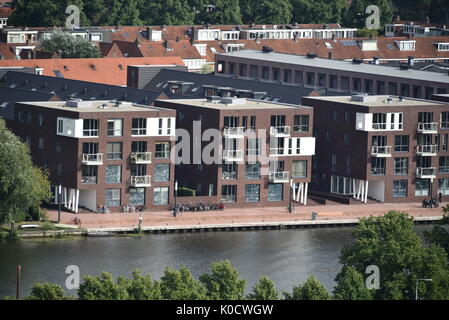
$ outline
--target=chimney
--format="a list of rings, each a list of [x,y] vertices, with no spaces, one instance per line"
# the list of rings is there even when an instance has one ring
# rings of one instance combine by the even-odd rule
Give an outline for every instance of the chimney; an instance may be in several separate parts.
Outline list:
[[[151,32],[152,34],[152,29],[151,27],[147,27],[147,40],[149,41],[153,40],[150,38],[152,37]]]
[[[373,57],[373,64],[375,65],[379,65],[380,63],[380,61],[378,57]]]
[[[414,58],[413,56],[409,56],[408,59],[408,65],[410,66],[414,66],[414,61],[415,63]]]

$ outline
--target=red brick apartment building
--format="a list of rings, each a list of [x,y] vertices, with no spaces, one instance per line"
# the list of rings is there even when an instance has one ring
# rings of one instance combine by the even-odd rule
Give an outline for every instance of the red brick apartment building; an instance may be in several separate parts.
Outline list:
[[[149,209],[166,209],[172,198],[172,188],[174,181],[174,166],[170,158],[170,151],[175,135],[175,111],[154,107],[143,106],[125,102],[71,100],[66,102],[24,102],[16,104],[15,119],[10,128],[29,145],[34,163],[49,170],[51,184],[55,186],[62,185],[62,201],[65,208],[76,213],[81,207],[93,211],[104,205],[115,211],[120,211],[121,207],[128,204],[135,205],[142,205]]]
[[[421,201],[431,196],[436,198],[441,192],[445,201],[449,200],[449,103],[391,96],[377,96],[355,95],[351,97],[303,97],[302,104],[314,108],[314,128],[317,141],[316,160],[314,164],[313,189],[319,191],[357,199],[365,203],[368,198],[383,202],[408,202]]]
[[[210,97],[205,99],[156,100],[155,105],[159,107],[176,110],[177,118],[176,125],[178,129],[184,129],[190,134],[191,154],[187,158],[187,162],[176,166],[176,178],[180,185],[195,189],[198,196],[205,196],[209,200],[225,202],[227,207],[288,206],[292,194],[293,199],[303,204],[307,203],[308,185],[311,181],[311,161],[315,151],[315,140],[312,136],[313,126],[313,109],[308,107],[249,99]],[[212,139],[204,136],[210,128],[220,133],[216,139],[221,146],[212,152],[208,151],[217,160],[212,163],[204,161],[200,156]],[[184,151],[177,150],[178,155],[184,156]],[[196,127],[201,120],[201,128]]]

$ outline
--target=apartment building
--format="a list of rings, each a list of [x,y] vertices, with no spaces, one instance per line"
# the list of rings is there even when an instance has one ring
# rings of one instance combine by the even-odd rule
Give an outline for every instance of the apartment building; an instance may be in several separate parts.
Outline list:
[[[304,56],[292,55],[272,52],[269,48],[265,48],[261,51],[247,50],[226,54],[216,54],[215,74],[229,77],[233,77],[316,88],[326,88],[343,92],[364,93],[382,95],[395,95],[407,97],[431,99],[433,94],[445,94],[449,92],[449,78],[447,74],[415,70],[410,69],[406,66],[397,69],[380,65],[361,63],[364,61],[355,59],[351,62],[317,58],[315,54],[308,54]]]
[[[62,185],[62,203],[65,208],[76,213],[82,208],[94,211],[100,206],[106,206],[112,211],[120,211],[123,205],[142,205],[151,210],[166,210],[173,194],[172,189],[174,178],[174,167],[170,159],[170,151],[175,135],[175,111],[123,102],[70,100],[51,102],[28,102],[16,103],[15,119],[10,128],[29,145],[34,164],[49,170],[51,183],[54,187]]]
[[[355,95],[351,97],[303,97],[303,104],[314,108],[314,128],[317,141],[316,160],[314,164],[313,183],[313,190],[334,194],[366,202],[371,199],[383,202],[419,202],[430,197],[437,197],[441,193],[446,202],[449,198],[449,104],[440,102],[390,96]]]
[[[178,137],[177,154],[176,177],[180,187],[184,186],[195,189],[198,196],[204,196],[209,201],[223,201],[227,207],[287,206],[290,200],[290,191],[293,199],[303,204],[307,203],[308,186],[311,181],[311,161],[315,151],[315,140],[312,136],[313,126],[313,109],[308,107],[242,98],[209,97],[205,99],[156,100],[155,105],[159,107],[176,110],[177,116],[176,127],[189,133],[189,137]],[[209,144],[214,141],[218,147],[212,149]],[[181,146],[187,146],[189,154]]]

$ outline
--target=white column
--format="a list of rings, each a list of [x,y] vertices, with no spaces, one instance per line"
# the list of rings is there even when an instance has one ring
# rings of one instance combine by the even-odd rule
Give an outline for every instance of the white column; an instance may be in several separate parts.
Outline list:
[[[367,180],[365,183],[365,194],[364,203],[367,203],[368,189],[368,184],[369,184]]]
[[[302,188],[302,183],[298,183],[298,188],[296,196],[296,200],[298,203],[300,199],[300,195]]]
[[[80,190],[76,189],[75,194],[75,204],[74,209],[75,213],[78,213],[79,197],[79,191]]]
[[[71,210],[72,206],[73,198],[73,194],[72,189],[69,188],[68,193],[69,195],[69,199],[67,208],[70,210]]]
[[[365,184],[363,183],[363,179],[361,182],[361,190],[362,188],[361,195],[361,199],[359,199],[363,202],[365,195]]]
[[[358,191],[356,199],[359,200],[361,195],[361,191],[362,185],[360,179],[358,182]]]
[[[295,200],[296,196],[296,188],[297,190],[296,185],[296,183],[294,183],[290,186],[292,189],[292,199]]]
[[[304,185],[302,182],[301,195],[301,204],[304,204]]]
[[[356,179],[352,179],[353,189],[353,198],[356,198]]]
[[[306,207],[307,203],[307,192],[309,189],[309,185],[306,181],[306,183],[304,183],[305,186],[304,190],[305,188],[304,195],[304,204]]]

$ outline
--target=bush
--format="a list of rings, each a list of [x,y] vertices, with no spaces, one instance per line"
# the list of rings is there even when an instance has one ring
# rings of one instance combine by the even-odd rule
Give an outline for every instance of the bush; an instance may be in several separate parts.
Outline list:
[[[52,222],[46,221],[42,223],[41,228],[43,230],[55,230],[56,228],[56,227]]]
[[[194,197],[196,195],[196,191],[192,189],[184,187],[178,189],[177,196],[182,197]]]

